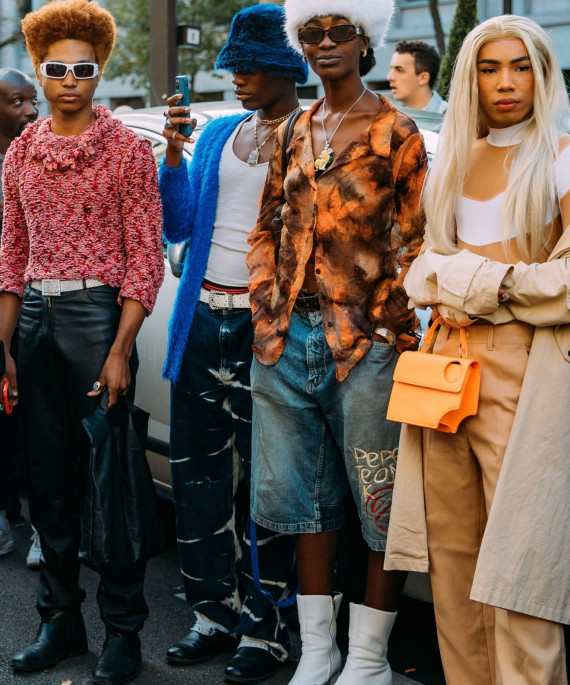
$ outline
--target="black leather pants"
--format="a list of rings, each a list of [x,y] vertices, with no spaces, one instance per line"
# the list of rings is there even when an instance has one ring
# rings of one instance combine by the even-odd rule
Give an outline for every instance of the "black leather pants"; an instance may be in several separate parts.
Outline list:
[[[64,293],[56,297],[47,297],[27,286],[24,295],[20,317],[18,376],[24,440],[24,451],[31,520],[39,533],[45,562],[41,563],[37,606],[41,617],[48,617],[58,611],[78,608],[86,593],[79,585],[79,565],[80,521],[89,446],[80,420],[97,410],[100,399],[87,396],[103,365],[115,337],[121,313],[117,300],[117,289],[106,286]],[[108,628],[123,632],[140,631],[149,612],[142,592],[145,566],[122,568],[106,565],[99,570],[101,577],[97,597],[102,619]]]

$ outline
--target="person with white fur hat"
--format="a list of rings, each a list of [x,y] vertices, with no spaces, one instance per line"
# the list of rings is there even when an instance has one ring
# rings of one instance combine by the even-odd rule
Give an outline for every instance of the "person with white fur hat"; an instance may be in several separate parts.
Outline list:
[[[321,80],[326,95],[298,118],[287,148],[285,178],[282,157],[284,125],[277,134],[257,222],[249,238],[250,297],[255,331],[251,377],[253,404],[252,519],[273,531],[295,533],[300,591],[298,602],[303,654],[290,685],[391,685],[392,674],[386,653],[405,574],[385,571],[383,565],[400,427],[385,418],[398,351],[417,343],[413,334],[417,321],[401,283],[422,243],[424,218],[419,199],[426,171],[426,156],[422,138],[414,122],[364,86],[361,78],[375,63],[373,49],[381,46],[393,8],[391,0],[285,0],[285,28],[291,45],[301,54]],[[358,509],[364,538],[370,550],[364,603],[350,605],[349,655],[338,681],[342,659],[336,643],[336,617],[341,597],[333,594],[333,570],[338,532],[343,523],[343,498],[350,488]],[[281,204],[282,228],[278,236],[273,219]]]

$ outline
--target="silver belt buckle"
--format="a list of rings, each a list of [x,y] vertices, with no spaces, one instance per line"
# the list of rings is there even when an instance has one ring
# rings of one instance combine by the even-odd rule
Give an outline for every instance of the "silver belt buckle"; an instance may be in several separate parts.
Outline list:
[[[233,294],[221,291],[210,290],[209,293],[209,305],[210,309],[214,310],[225,309],[233,309]],[[220,306],[214,303],[214,296],[224,296],[228,298],[228,306]]]
[[[42,279],[42,295],[47,296],[61,296],[61,287],[59,279]]]

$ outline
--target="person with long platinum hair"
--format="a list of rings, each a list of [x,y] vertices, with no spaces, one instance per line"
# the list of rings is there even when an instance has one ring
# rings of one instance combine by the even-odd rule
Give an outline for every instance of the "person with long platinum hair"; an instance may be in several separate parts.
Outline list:
[[[568,99],[561,72],[549,37],[535,22],[523,17],[507,15],[489,20],[468,35],[462,48],[463,61],[457,60],[450,96],[453,101],[453,116],[448,116],[443,124],[437,154],[437,162],[429,176],[425,196],[425,204],[432,244],[439,250],[452,253],[459,250],[455,238],[455,201],[460,197],[468,170],[474,141],[488,135],[490,123],[479,103],[478,90],[475,86],[477,70],[476,55],[485,43],[505,38],[521,40],[526,48],[532,69],[535,95],[532,112],[525,127],[525,134],[512,161],[510,180],[505,190],[504,216],[516,227],[517,247],[526,258],[536,259],[543,246],[544,226],[547,204],[554,200],[553,161],[559,150],[559,137],[568,124]]]
[[[427,226],[425,243],[403,282],[410,297],[409,306],[433,307],[443,320],[433,352],[456,356],[460,327],[467,327],[469,355],[480,362],[482,375],[478,414],[463,421],[455,435],[404,425],[401,435],[397,473],[385,568],[430,572],[442,659],[447,685],[562,685],[567,684],[563,624],[570,622],[570,569],[566,550],[570,533],[570,470],[568,464],[570,437],[566,412],[570,399],[570,229],[570,136],[565,134],[569,112],[563,78],[548,34],[533,21],[516,15],[488,19],[467,36],[458,57],[436,160],[424,192]]]

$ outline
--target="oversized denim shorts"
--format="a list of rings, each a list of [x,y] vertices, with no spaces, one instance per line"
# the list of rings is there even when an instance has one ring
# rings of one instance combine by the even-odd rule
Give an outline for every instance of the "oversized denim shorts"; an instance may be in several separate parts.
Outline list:
[[[364,538],[371,550],[384,551],[395,475],[400,425],[385,419],[397,354],[393,345],[375,342],[342,383],[335,378],[335,365],[324,334],[320,312],[293,312],[288,331],[285,348],[276,366],[264,366],[254,359],[251,374],[253,404],[252,475],[251,501],[253,520],[271,530],[292,533],[317,533],[341,528],[344,520],[343,500],[350,487],[359,512]]]

